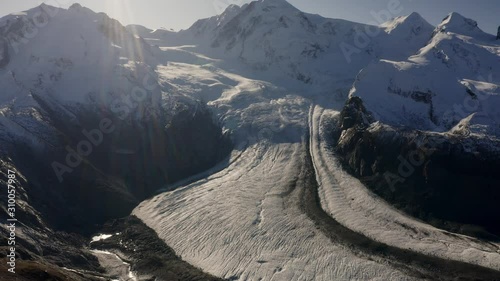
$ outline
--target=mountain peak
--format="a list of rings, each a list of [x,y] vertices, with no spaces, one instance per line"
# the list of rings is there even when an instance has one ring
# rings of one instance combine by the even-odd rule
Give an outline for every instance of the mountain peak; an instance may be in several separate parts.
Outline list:
[[[380,25],[387,28],[398,26],[402,24],[419,24],[423,22],[427,22],[420,14],[416,12],[412,12],[411,14],[404,16],[399,16]]]
[[[258,6],[263,8],[262,9],[262,10],[267,12],[272,10],[273,9],[278,9],[280,10],[287,9],[289,10],[300,11],[286,0],[259,0],[257,1],[252,2]]]
[[[77,3],[72,4],[69,8],[70,9],[77,9],[82,8],[81,4]]]
[[[452,12],[445,18],[443,20],[439,26],[437,27],[438,31],[445,32],[450,32],[467,35],[471,32],[482,31],[478,27],[477,22],[471,19],[467,18],[456,12]]]
[[[450,15],[449,13],[445,19],[444,18],[441,24],[448,24],[465,23],[471,25],[476,25],[478,24],[474,21],[465,17],[462,15],[456,12],[451,12]]]
[[[278,19],[284,15],[288,15],[291,17],[301,11],[285,0],[257,0],[241,6],[233,5],[227,6],[223,12],[216,16],[210,18],[199,20],[192,25],[188,30],[190,30],[198,36],[206,35],[208,31],[222,32],[225,34],[236,32],[238,28],[235,26],[239,26],[247,31],[254,28],[258,25],[257,22],[265,22],[268,24]]]
[[[417,12],[413,12],[407,16],[406,17],[407,20],[424,20],[422,16],[418,13]]]
[[[240,10],[241,8],[241,7],[235,4],[232,4],[228,6],[224,11],[224,13],[229,13]]]
[[[407,34],[418,34],[422,32],[422,30],[427,32],[427,31],[431,32],[435,28],[431,24],[426,21],[420,14],[416,12],[412,12],[412,13],[406,16],[401,16],[396,18],[381,25],[383,27],[384,27],[387,33],[401,33],[402,35]]]
[[[217,17],[218,25],[223,24],[231,19],[239,13],[240,13],[242,9],[243,8],[239,6],[234,4],[230,4],[224,11],[224,12]]]

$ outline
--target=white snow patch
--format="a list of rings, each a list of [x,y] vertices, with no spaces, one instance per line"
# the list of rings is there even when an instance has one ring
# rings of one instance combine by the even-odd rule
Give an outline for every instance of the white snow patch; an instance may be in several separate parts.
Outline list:
[[[91,243],[99,241],[105,240],[113,236],[112,234],[102,234],[92,237],[92,239],[90,243]]]
[[[92,253],[98,258],[99,262],[103,268],[105,268],[110,276],[118,276],[120,281],[138,281],[138,278],[135,273],[131,271],[131,266],[127,263],[122,260],[119,256],[113,253],[108,251],[96,250],[91,250]]]

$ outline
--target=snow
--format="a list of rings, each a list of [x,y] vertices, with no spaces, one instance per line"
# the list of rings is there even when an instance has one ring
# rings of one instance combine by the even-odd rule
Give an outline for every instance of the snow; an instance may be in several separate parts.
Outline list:
[[[452,12],[447,16],[437,28],[441,32],[451,32],[466,35],[478,36],[479,35],[484,35],[483,31],[479,29],[477,22],[471,19],[466,18],[458,13]]]
[[[411,42],[416,46],[424,46],[430,38],[430,34],[432,34],[434,27],[430,24],[416,12],[414,12],[409,15],[397,17],[391,21],[382,24],[381,27],[385,28],[385,32],[389,34],[393,38],[401,38],[406,41]],[[395,43],[395,40],[390,40],[391,43]]]
[[[124,33],[124,42],[111,42],[100,29],[112,26],[108,17],[102,14],[95,13],[85,8],[74,8],[67,10],[61,9],[46,25],[35,29],[34,35],[30,34],[24,43],[20,43],[17,52],[11,51],[11,60],[8,65],[8,69],[0,69],[0,86],[10,95],[0,97],[0,104],[11,101],[14,96],[27,96],[32,92],[38,93],[42,96],[52,96],[60,101],[75,103],[85,103],[91,93],[95,93],[105,100],[110,98],[106,95],[111,92],[122,93],[136,86],[126,78],[127,72],[132,73],[137,72],[138,76],[145,71],[137,61],[145,61],[149,58],[146,45],[142,46],[130,35]],[[15,84],[11,79],[7,79],[10,73],[14,73],[17,80],[22,82]],[[29,11],[30,15],[40,8],[36,8]],[[113,30],[117,35],[121,34],[121,30]],[[134,67],[127,68],[127,64]]]
[[[371,64],[360,73],[350,92],[350,96],[357,96],[362,99],[366,108],[381,122],[399,127],[407,127],[431,131],[446,132],[474,113],[479,118],[468,119],[471,131],[479,136],[491,135],[497,137],[500,120],[497,110],[500,105],[499,87],[500,83],[500,45],[479,29],[472,20],[467,19],[453,12],[436,30],[433,37],[426,46],[405,61],[381,60]]]
[[[113,236],[112,234],[102,234],[92,237],[90,244],[91,243],[105,240]]]
[[[150,29],[141,25],[127,25],[126,28],[133,34],[143,37],[147,37],[153,30]]]
[[[186,185],[179,184],[177,190],[161,194],[137,207],[133,213],[152,228],[185,260],[216,276],[241,280],[252,280],[260,278],[265,280],[329,280],[360,278],[364,279],[409,278],[389,266],[379,267],[344,251],[317,231],[311,221],[293,205],[276,195],[285,193],[289,181],[297,174],[297,166],[303,155],[300,149],[301,137],[308,130],[307,117],[309,102],[298,95],[285,96],[287,91],[294,92],[261,80],[250,79],[227,71],[227,63],[193,52],[198,49],[187,47],[170,47],[161,49],[168,54],[170,61],[180,61],[179,57],[189,57],[189,63],[170,62],[158,69],[161,84],[171,85],[178,92],[186,93],[206,100],[223,119],[225,126],[232,131],[238,148],[233,154],[227,167],[215,173],[207,173],[197,182]],[[322,195],[324,207],[335,218],[347,226],[376,240],[399,247],[407,247],[411,244],[413,250],[452,259],[475,263],[494,268],[498,267],[497,246],[485,244],[466,237],[450,238],[441,231],[401,214],[368,192],[356,179],[349,178],[342,182],[342,193],[356,185],[354,193],[334,201]],[[329,195],[338,189],[331,190],[333,179],[331,175],[336,175],[342,171],[338,163],[332,167],[328,163],[317,163],[322,192],[328,190]],[[295,109],[293,128],[287,135],[282,133],[288,119],[276,115],[282,102]],[[367,203],[367,208],[381,207],[368,219],[364,217],[368,209],[356,210],[349,207],[352,198],[359,195],[362,201],[353,201],[360,205]],[[430,232],[430,237],[412,237],[412,232],[396,222],[419,229],[423,233]],[[330,212],[326,203],[346,207],[341,214]],[[358,268],[362,271],[327,271],[339,264],[346,268]],[[396,64],[401,71],[411,69],[411,61],[404,64]],[[309,93],[304,95],[309,98],[330,100],[326,97]],[[311,142],[315,147],[324,145],[324,140]],[[330,162],[331,156],[323,152],[321,157]],[[348,82],[336,85],[342,89]],[[492,87],[481,84],[484,90]]]
[[[499,45],[468,20],[454,13],[435,29],[416,13],[395,19],[380,26],[372,26],[303,13],[284,0],[260,0],[240,7],[231,6],[218,16],[198,21],[189,29],[177,32],[134,25],[128,27],[129,32],[106,17],[79,6],[66,10],[61,9],[37,35],[13,53],[7,67],[0,69],[0,86],[6,92],[0,98],[0,131],[13,138],[39,140],[30,135],[34,127],[44,132],[43,137],[52,135],[41,118],[26,118],[37,114],[27,111],[38,107],[31,94],[36,94],[47,100],[65,104],[106,106],[141,83],[145,74],[152,73],[158,78],[158,87],[153,92],[153,104],[171,108],[175,114],[178,98],[193,103],[195,99],[206,101],[226,130],[230,131],[236,147],[227,161],[208,171],[172,186],[158,188],[167,191],[141,203],[133,212],[159,235],[182,259],[216,276],[240,280],[411,280],[407,273],[375,257],[362,256],[325,236],[298,206],[300,185],[293,189],[307,151],[305,138],[310,132],[310,146],[323,209],[343,225],[376,241],[426,254],[500,269],[499,245],[480,241],[440,230],[402,214],[371,193],[356,179],[348,175],[328,149],[324,126],[341,108],[349,95],[360,97],[379,123],[438,132],[468,128],[475,134],[498,136],[500,85]],[[110,252],[95,252],[101,262],[120,264],[125,277],[130,274],[129,266]],[[367,30],[378,31],[376,36],[369,36],[366,46],[355,44],[355,38]],[[478,102],[475,108],[460,111],[455,105],[465,106],[472,96],[467,90],[473,92]],[[348,59],[339,47],[345,42],[358,50]],[[94,237],[95,241],[110,238],[105,234]],[[103,25],[110,27],[106,36],[101,30]],[[432,105],[426,101],[426,94],[432,95]],[[0,25],[15,15],[0,19]]]
[[[141,204],[133,213],[157,231],[158,235],[185,260],[216,276],[241,280],[314,280],[350,280],[354,279],[373,280],[409,280],[404,274],[388,266],[357,257],[342,246],[331,243],[299,209],[285,196],[298,169],[297,165],[304,158],[300,143],[284,143],[267,146],[260,144],[248,147],[238,159],[224,170],[201,181],[161,195]]]
[[[175,191],[164,193],[144,202],[132,212],[156,231],[160,237],[186,261],[216,276],[241,280],[344,280],[360,278],[367,280],[410,280],[405,274],[392,267],[358,257],[342,246],[333,243],[318,230],[313,223],[300,209],[296,202],[298,194],[286,196],[304,156],[303,136],[307,131],[307,114],[310,104],[308,100],[288,90],[264,81],[252,79],[219,68],[216,61],[198,59],[188,63],[170,62],[158,69],[160,84],[175,87],[175,92],[186,93],[206,100],[221,118],[226,128],[232,131],[237,148],[232,154],[226,167],[221,167],[202,175],[198,181],[184,186],[180,183]],[[178,49],[166,48],[166,52],[175,60]],[[190,56],[199,56],[195,52]]]
[[[138,279],[135,273],[131,271],[131,266],[127,263],[122,260],[119,256],[113,253],[108,251],[96,250],[91,250],[94,256],[96,256],[98,260],[102,267],[106,269],[108,274],[113,277],[119,277],[119,281],[137,281]]]
[[[350,229],[362,233],[375,240],[390,245],[405,249],[409,249],[434,256],[476,264],[489,268],[500,269],[500,244],[484,242],[462,235],[455,234],[433,227],[408,216],[395,209],[371,192],[357,179],[353,177],[343,170],[341,164],[328,147],[328,137],[325,133],[325,123],[338,113],[316,106],[311,112],[311,153],[313,157],[318,181],[320,186],[319,192],[323,209],[339,222]]]
[[[0,86],[2,90],[0,97],[0,131],[2,140],[10,142],[25,142],[37,148],[47,145],[51,146],[56,144],[57,134],[49,122],[40,115],[40,105],[33,99],[35,95],[58,110],[63,110],[68,117],[75,115],[62,108],[66,107],[78,108],[82,106],[93,107],[97,106],[111,108],[110,104],[130,94],[134,86],[142,87],[144,77],[154,72],[152,55],[148,44],[137,39],[123,30],[104,14],[95,13],[88,9],[75,6],[68,10],[42,5],[23,13],[30,19],[41,13],[45,15],[46,20],[43,25],[35,26],[30,33],[23,37],[22,29],[18,23],[26,20],[17,15],[10,15],[0,19],[0,33],[13,30],[21,35],[18,44],[9,42],[8,55],[10,60],[6,66],[0,68]],[[161,98],[160,88],[148,92],[156,102]],[[105,32],[109,29],[113,30],[110,34]],[[142,118],[138,112],[135,116]]]

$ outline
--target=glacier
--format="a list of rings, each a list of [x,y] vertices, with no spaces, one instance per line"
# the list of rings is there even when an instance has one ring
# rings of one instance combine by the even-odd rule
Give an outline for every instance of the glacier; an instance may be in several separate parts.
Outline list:
[[[39,113],[36,97],[74,108],[91,105],[107,108],[122,93],[141,84],[143,77],[150,75],[156,82],[146,105],[134,111],[133,120],[146,120],[147,112],[155,112],[161,106],[176,111],[179,99],[195,108],[198,100],[205,102],[234,142],[234,148],[227,160],[205,172],[174,184],[157,187],[160,193],[140,203],[132,212],[149,227],[184,260],[210,274],[231,280],[413,280],[460,277],[497,277],[500,270],[500,244],[442,230],[403,213],[373,193],[358,179],[347,173],[332,149],[330,129],[348,99],[359,96],[378,124],[451,136],[465,127],[477,138],[498,140],[499,132],[500,47],[494,36],[481,31],[475,22],[454,12],[435,28],[416,13],[396,18],[378,27],[308,14],[300,11],[284,0],[258,0],[242,6],[231,5],[221,15],[197,21],[190,29],[177,32],[134,25],[124,28],[112,19],[77,5],[58,11],[47,27],[15,53],[9,53],[9,60],[3,67],[6,51],[0,48],[0,87],[8,94],[0,95],[0,132],[12,141],[23,140],[36,147],[57,143],[51,138],[58,133],[45,123],[44,115]],[[350,58],[338,47],[343,43],[353,43],[358,33],[368,29],[377,30],[378,35],[371,38],[369,44]],[[465,115],[455,109],[472,95],[488,97]],[[331,219],[341,235],[333,237],[320,225]],[[19,14],[0,19],[0,30],[8,29]],[[128,264],[122,264],[118,270],[136,280]],[[100,259],[115,263],[111,261],[109,252],[94,252]],[[351,236],[368,242],[371,246],[341,239]],[[444,268],[429,268],[420,260],[427,257],[433,264]],[[306,196],[306,189],[316,191],[318,202]],[[306,212],[304,204],[317,204],[318,210]],[[415,256],[415,263],[405,263],[402,255]],[[95,242],[110,237],[102,235],[94,237]],[[422,98],[411,93],[430,95]],[[77,117],[71,112],[63,112],[69,116]]]

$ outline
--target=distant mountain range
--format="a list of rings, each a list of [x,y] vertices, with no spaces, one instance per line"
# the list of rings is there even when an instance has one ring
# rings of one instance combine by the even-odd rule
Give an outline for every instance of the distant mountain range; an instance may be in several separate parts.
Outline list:
[[[167,280],[183,280],[181,276],[234,280],[370,280],[446,278],[498,277],[500,271],[498,185],[500,178],[496,173],[500,160],[500,39],[479,29],[475,21],[451,12],[436,28],[415,12],[376,26],[304,13],[284,0],[258,0],[242,6],[230,5],[222,14],[195,22],[190,28],[178,32],[135,25],[124,26],[106,15],[75,4],[65,9],[44,5],[0,18],[0,182],[7,182],[5,167],[18,173],[18,215],[24,219],[19,238],[21,280],[36,280],[36,274],[47,274],[55,280],[98,280],[123,277],[110,274],[101,259],[110,253],[91,253],[90,236],[126,225],[135,231],[149,227],[156,232],[151,244],[164,246],[154,254],[191,263],[194,268],[152,263],[149,268],[136,266],[144,256],[120,248],[122,260],[131,261],[132,281],[161,276]],[[102,224],[132,214],[143,222],[134,218]],[[2,192],[0,197],[3,214],[7,194]],[[131,240],[138,234],[121,229]],[[116,250],[125,236],[114,241]],[[217,277],[205,277],[199,269]]]

